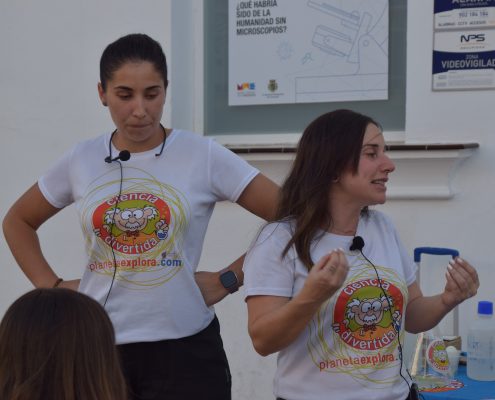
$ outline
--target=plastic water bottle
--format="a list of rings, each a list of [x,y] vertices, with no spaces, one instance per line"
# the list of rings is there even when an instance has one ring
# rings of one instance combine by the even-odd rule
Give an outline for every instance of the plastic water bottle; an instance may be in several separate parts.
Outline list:
[[[467,372],[468,377],[474,380],[485,381],[495,381],[495,320],[493,316],[493,303],[488,301],[480,301],[478,304],[478,318],[471,326],[468,333]]]

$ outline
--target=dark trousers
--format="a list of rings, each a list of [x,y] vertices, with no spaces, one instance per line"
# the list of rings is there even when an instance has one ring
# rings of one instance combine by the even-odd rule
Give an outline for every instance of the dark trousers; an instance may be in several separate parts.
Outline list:
[[[223,347],[218,319],[215,317],[209,326],[195,335],[183,338],[153,342],[144,342],[119,345],[118,349],[120,353],[124,375],[128,384],[129,400],[183,400],[187,399],[196,400],[231,400],[231,376],[227,359]]]

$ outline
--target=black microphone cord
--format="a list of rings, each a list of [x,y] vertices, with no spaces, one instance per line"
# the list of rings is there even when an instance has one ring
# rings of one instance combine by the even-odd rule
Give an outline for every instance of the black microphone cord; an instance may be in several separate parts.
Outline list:
[[[167,135],[165,127],[160,123],[160,127],[162,128],[163,134],[163,139],[162,144],[158,153],[155,154],[155,157],[160,157],[164,149],[166,143]]]
[[[115,256],[113,229],[115,225],[115,217],[122,193],[123,183],[123,167],[121,161],[128,161],[130,158],[130,152],[127,150],[122,150],[116,158],[112,158],[112,140],[117,131],[117,128],[111,134],[109,142],[109,155],[103,160],[108,163],[116,162],[119,164],[120,172],[120,180],[119,189],[115,206],[112,216],[112,219],[110,227],[110,235],[111,241],[110,245],[114,266],[112,278],[110,286],[104,301],[103,307],[105,307],[107,303],[110,294],[116,277],[117,267],[116,254]],[[157,157],[161,156],[165,146],[167,135],[166,130],[162,124],[159,124],[163,132],[163,139],[161,147],[158,153],[154,154]]]
[[[103,307],[105,307],[107,303],[110,294],[116,277],[117,265],[116,257],[114,247],[114,242],[113,229],[115,225],[115,217],[120,200],[122,192],[123,184],[123,168],[122,164],[120,160],[111,160],[115,161],[119,164],[120,174],[120,178],[119,189],[114,209],[112,216],[112,219],[110,227],[110,246],[112,254],[114,266],[112,278],[111,283],[104,302]]]
[[[405,369],[412,383],[411,385],[402,373],[403,365],[403,351],[402,344],[400,340],[400,329],[397,325],[392,312],[392,305],[388,296],[382,285],[382,281],[380,277],[376,267],[371,260],[366,257],[362,250],[364,246],[364,240],[360,236],[354,237],[354,239],[350,249],[353,250],[358,250],[361,255],[373,268],[375,272],[378,282],[379,287],[381,290],[386,300],[388,305],[394,331],[396,332],[398,345],[400,365],[399,373],[401,377],[406,383],[409,389],[409,395],[408,400],[424,399],[423,395],[419,391],[416,383],[414,383],[412,377],[408,371],[407,366]],[[356,238],[360,238],[361,240],[356,247],[355,245]]]

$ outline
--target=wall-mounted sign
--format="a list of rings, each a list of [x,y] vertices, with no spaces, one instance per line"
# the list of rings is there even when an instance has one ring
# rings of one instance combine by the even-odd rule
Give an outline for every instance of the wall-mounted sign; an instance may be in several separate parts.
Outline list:
[[[283,0],[229,0],[229,105],[274,104],[388,99],[388,0],[309,0],[305,1]]]
[[[433,57],[432,78],[433,90],[491,89],[495,87],[495,0],[435,0],[434,6],[435,16],[435,23]]]
[[[456,29],[466,29],[471,28],[480,29],[490,27],[495,27],[495,0],[436,0],[434,6],[434,26],[435,30]]]

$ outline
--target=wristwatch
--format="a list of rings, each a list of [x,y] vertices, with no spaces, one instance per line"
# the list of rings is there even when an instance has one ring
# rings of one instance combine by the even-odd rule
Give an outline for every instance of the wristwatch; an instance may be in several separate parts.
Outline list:
[[[227,270],[223,270],[220,274],[220,281],[221,283],[231,294],[235,292],[239,289],[239,282],[237,276],[234,271],[226,269]]]

